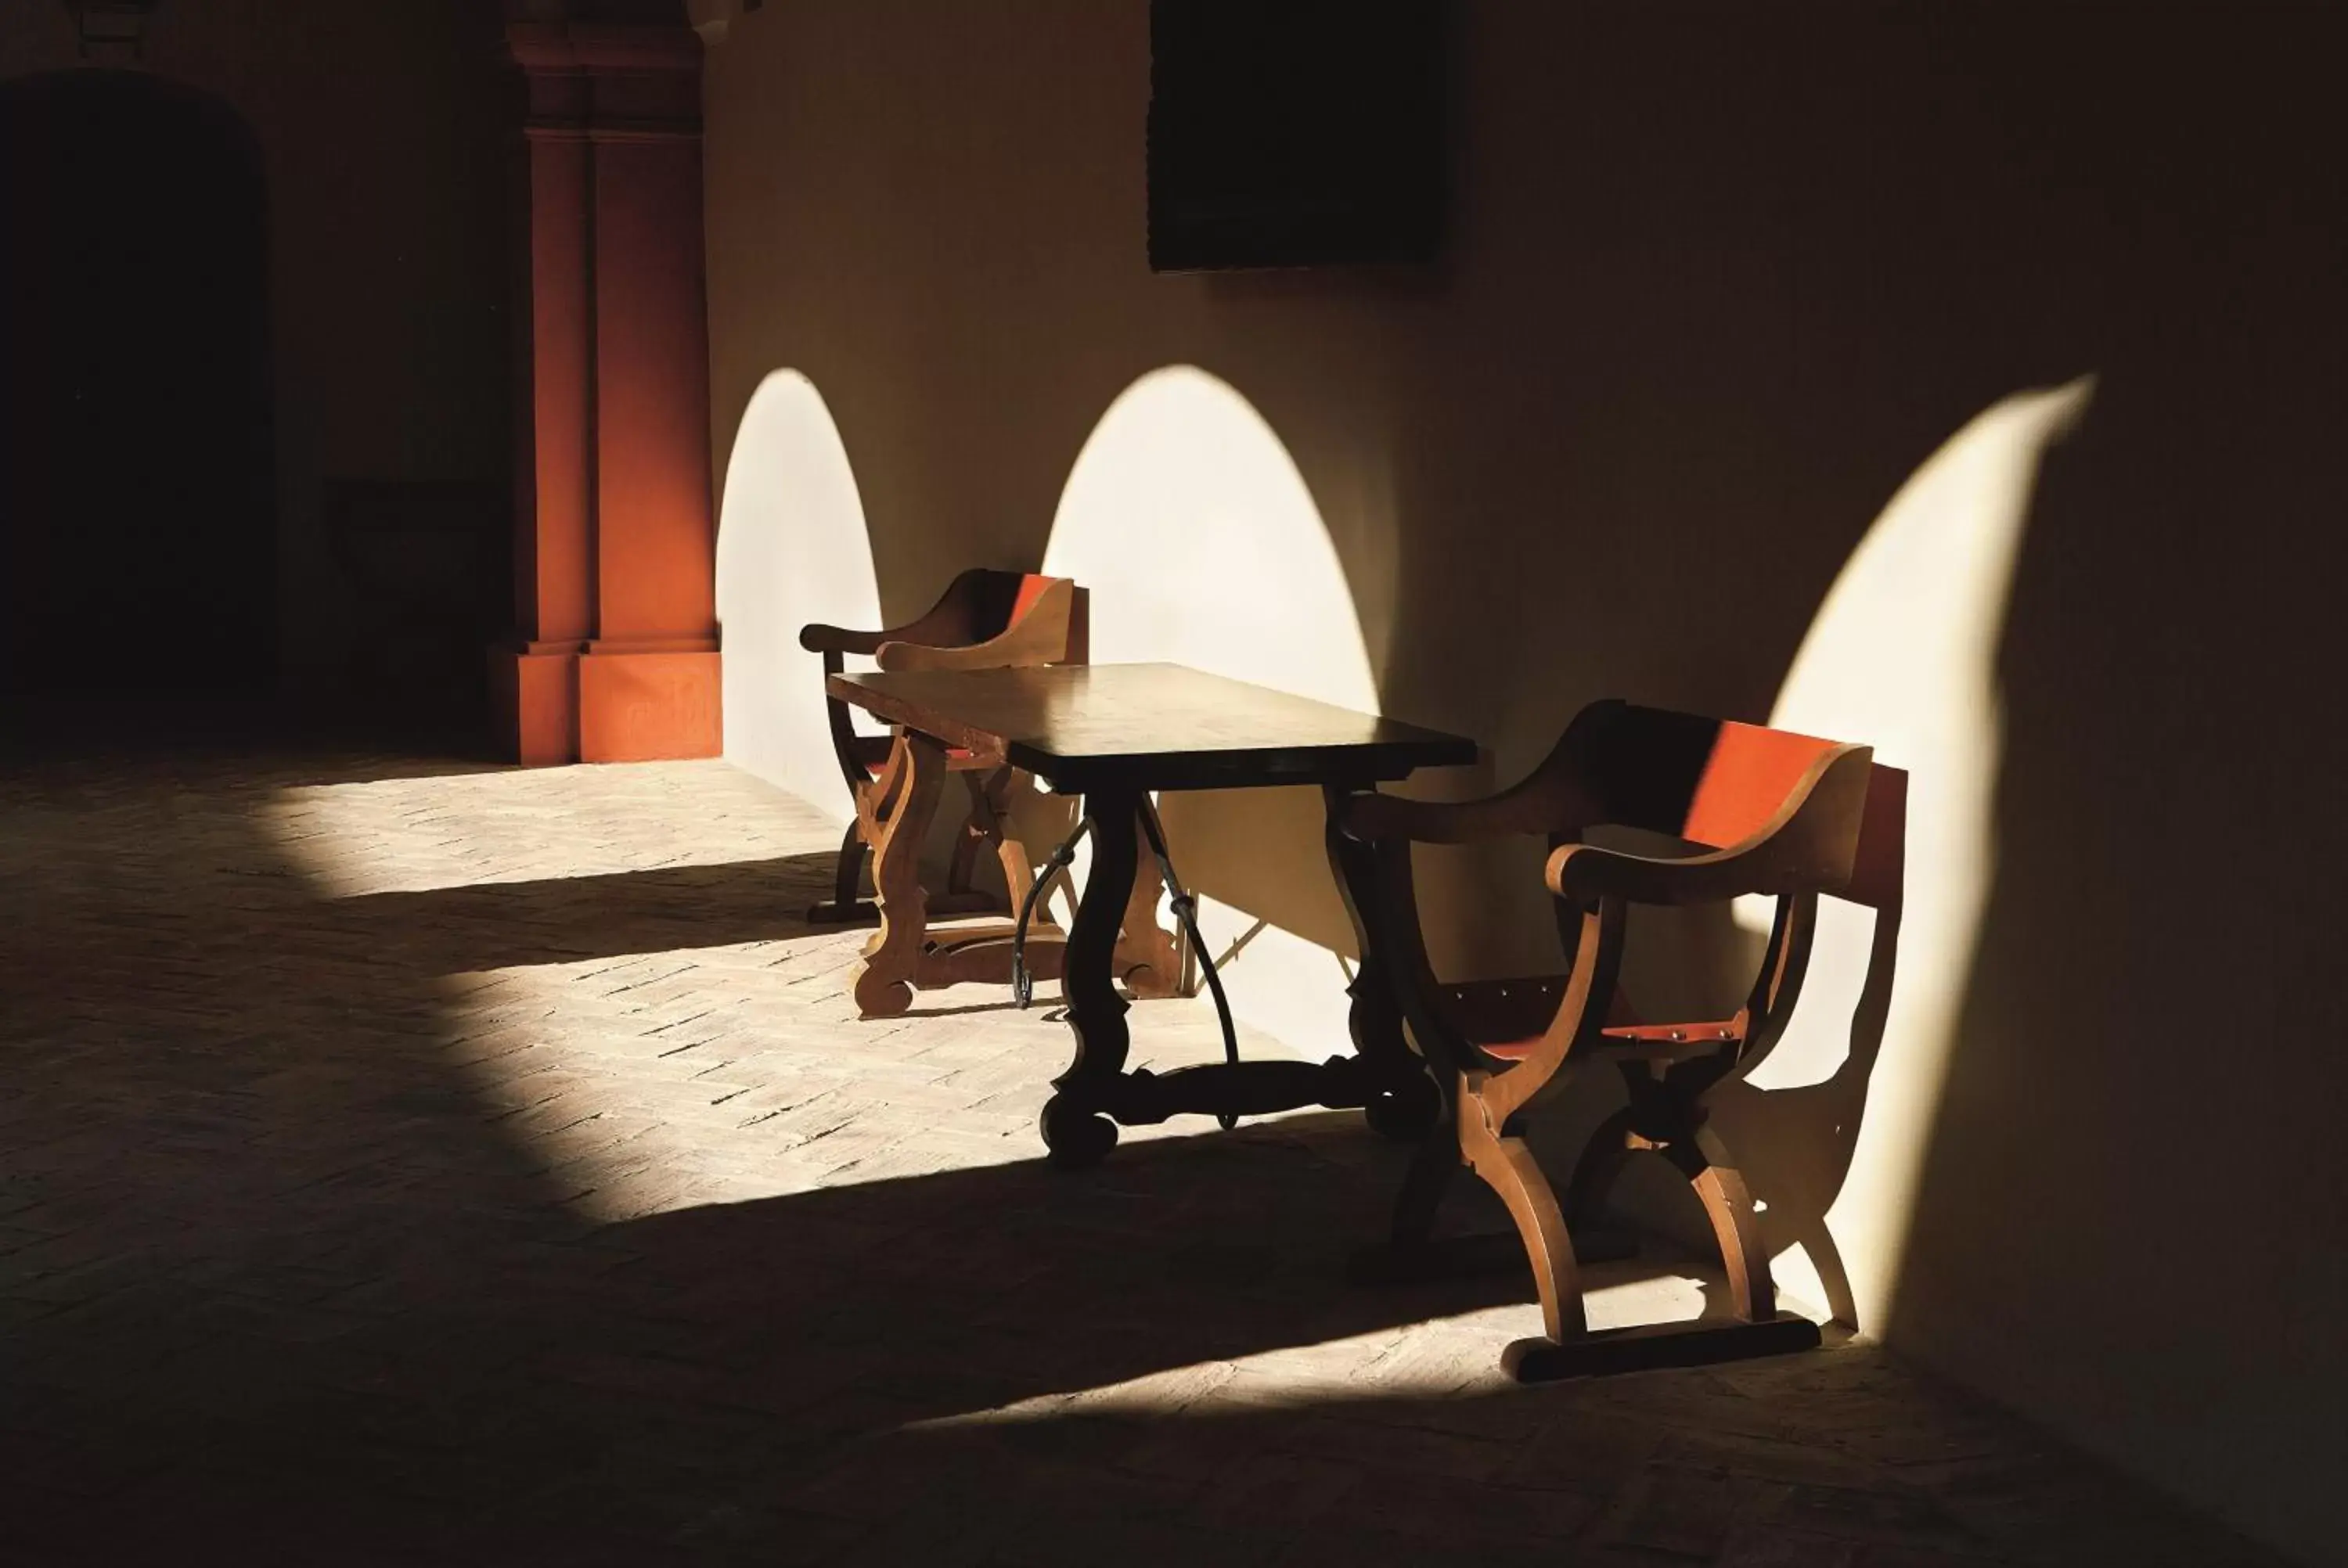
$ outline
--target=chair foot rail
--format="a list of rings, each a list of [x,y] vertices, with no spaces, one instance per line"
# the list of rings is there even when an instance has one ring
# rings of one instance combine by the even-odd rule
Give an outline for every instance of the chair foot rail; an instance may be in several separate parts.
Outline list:
[[[1818,1325],[1789,1312],[1754,1322],[1701,1320],[1692,1323],[1646,1325],[1595,1332],[1566,1339],[1529,1338],[1515,1341],[1503,1351],[1502,1368],[1519,1382],[1539,1382],[1662,1368],[1692,1367],[1812,1350],[1823,1343]]]

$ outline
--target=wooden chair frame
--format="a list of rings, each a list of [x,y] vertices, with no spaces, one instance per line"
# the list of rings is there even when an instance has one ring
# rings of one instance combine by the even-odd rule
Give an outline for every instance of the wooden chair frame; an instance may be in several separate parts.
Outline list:
[[[1816,1326],[1777,1310],[1766,1256],[1744,1178],[1706,1117],[1706,1096],[1756,1067],[1779,1039],[1802,989],[1819,895],[1839,892],[1851,879],[1872,767],[1870,749],[1607,701],[1583,710],[1542,764],[1512,789],[1477,802],[1441,804],[1366,794],[1349,802],[1340,829],[1370,847],[1376,868],[1376,916],[1408,1029],[1439,1084],[1443,1109],[1398,1197],[1390,1240],[1395,1258],[1428,1254],[1439,1200],[1462,1164],[1476,1172],[1505,1202],[1526,1248],[1540,1294],[1546,1337],[1511,1345],[1504,1363],[1524,1380],[1773,1353],[1818,1344]],[[1631,1154],[1660,1153],[1694,1189],[1721,1250],[1737,1324],[1656,1327],[1590,1334],[1567,1216],[1590,1220]],[[1572,963],[1566,975],[1457,985],[1438,980],[1426,956],[1411,876],[1414,843],[1460,844],[1507,835],[1544,835],[1551,845],[1544,876]],[[1633,1022],[1616,989],[1629,906],[1721,903],[1747,894],[1775,897],[1776,915],[1745,1005],[1730,1019],[1673,1025]],[[1562,1205],[1522,1135],[1527,1116],[1581,1066],[1601,1061],[1621,1072],[1627,1101],[1595,1133],[1575,1168]],[[1686,857],[1653,856],[1591,845],[1584,835],[1601,825],[1642,828],[1704,846]]]
[[[1085,661],[1083,598],[1072,580],[974,568],[957,576],[929,611],[911,622],[874,632],[812,623],[800,630],[800,646],[821,655],[826,678],[842,672],[846,655],[873,657],[883,671],[1023,667]],[[898,804],[903,781],[893,737],[859,735],[852,726],[849,707],[826,691],[832,748],[855,803],[855,815],[844,833],[836,866],[833,897],[809,907],[808,920],[820,924],[872,923],[880,918],[878,904],[862,895],[866,866]],[[1006,835],[1004,815],[1021,776],[1016,770],[949,752],[946,767],[962,777],[971,804],[953,850],[945,892],[928,903],[932,914],[1006,913],[1003,902],[973,884],[981,855],[992,852],[1007,872],[1010,903],[1015,907],[1029,871],[1023,848]]]

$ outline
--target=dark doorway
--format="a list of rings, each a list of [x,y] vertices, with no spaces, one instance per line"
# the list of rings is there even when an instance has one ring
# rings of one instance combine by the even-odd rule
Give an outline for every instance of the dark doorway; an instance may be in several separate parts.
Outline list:
[[[36,694],[252,690],[270,683],[276,647],[274,493],[268,325],[265,186],[257,143],[232,109],[194,91],[133,72],[84,69],[0,83],[0,692]]]

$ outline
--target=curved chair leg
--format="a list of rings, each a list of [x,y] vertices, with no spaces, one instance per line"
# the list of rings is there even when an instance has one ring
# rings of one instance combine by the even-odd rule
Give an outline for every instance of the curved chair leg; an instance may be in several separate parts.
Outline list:
[[[1764,1247],[1744,1182],[1709,1132],[1699,1129],[1673,1139],[1662,1151],[1691,1180],[1711,1219],[1724,1255],[1740,1323],[1652,1324],[1591,1334],[1581,1328],[1578,1294],[1564,1335],[1552,1328],[1549,1338],[1519,1340],[1503,1351],[1502,1367],[1522,1382],[1665,1367],[1693,1366],[1817,1348],[1821,1337],[1817,1326],[1796,1315],[1776,1313]],[[1509,1168],[1528,1190],[1523,1200],[1500,1188],[1515,1214],[1522,1202],[1534,1204],[1544,1193],[1538,1169],[1519,1139],[1494,1139],[1493,1149],[1509,1154]],[[1571,1282],[1570,1274],[1560,1280],[1560,1296]],[[1630,1147],[1652,1147],[1643,1137]]]
[[[1358,1248],[1348,1262],[1348,1276],[1356,1284],[1380,1284],[1425,1279],[1459,1272],[1460,1258],[1445,1255],[1448,1250],[1433,1239],[1440,1204],[1464,1164],[1451,1094],[1437,1090],[1437,1119],[1422,1133],[1393,1209],[1385,1242]],[[1516,1257],[1489,1257],[1493,1272],[1518,1267]]]
[[[851,821],[845,831],[836,862],[833,898],[810,907],[806,917],[811,924],[844,924],[868,922],[878,917],[877,905],[860,897],[867,850],[860,824]]]
[[[1776,1310],[1767,1254],[1746,1185],[1716,1135],[1707,1128],[1673,1141],[1664,1153],[1689,1181],[1702,1203],[1719,1246],[1736,1316],[1749,1323],[1775,1317]]]
[[[1390,1242],[1397,1251],[1422,1248],[1430,1241],[1440,1204],[1464,1164],[1454,1121],[1447,1116],[1426,1134],[1416,1153],[1395,1206],[1390,1229]]]
[[[959,898],[973,894],[974,871],[981,850],[991,847],[997,835],[998,823],[988,787],[992,776],[973,771],[961,774],[971,801],[969,812],[956,837],[948,871],[947,893]]]
[[[853,994],[864,1017],[893,1016],[906,1011],[911,1001],[911,979],[918,965],[927,926],[927,898],[920,878],[919,855],[936,803],[946,762],[941,746],[926,737],[901,733],[897,743],[902,784],[877,835],[874,878],[880,927],[868,940],[853,979]]]
[[[1536,1245],[1542,1229],[1536,1220],[1530,1240],[1519,1236],[1478,1233],[1438,1237],[1436,1233],[1440,1205],[1464,1165],[1455,1094],[1442,1091],[1429,1077],[1429,1099],[1435,1106],[1433,1123],[1423,1133],[1394,1205],[1386,1241],[1356,1250],[1349,1261],[1348,1275],[1354,1283],[1374,1284],[1518,1273],[1537,1255],[1550,1259],[1536,1269],[1557,1287],[1550,1292],[1563,1301],[1576,1295],[1579,1265],[1634,1255],[1636,1245],[1613,1235],[1576,1235],[1569,1227],[1562,1249]],[[1560,1259],[1572,1266],[1561,1271]]]
[[[945,887],[931,898],[931,913],[941,915],[1008,914],[1016,909],[1020,886],[1014,882],[1007,906],[1003,897],[977,885],[974,875],[983,852],[999,851],[1004,840],[1002,784],[1011,770],[999,768],[989,774],[967,770],[959,774],[970,797],[969,809],[955,835]]]
[[[973,813],[983,806],[987,815],[988,831],[977,843],[992,849],[1004,876],[1009,910],[1015,915],[1035,878],[1035,869],[1025,841],[1014,829],[1010,815],[1011,792],[1023,774],[1006,766],[990,774],[977,792]]]
[[[1593,1131],[1577,1162],[1568,1185],[1565,1211],[1570,1223],[1594,1226],[1601,1216],[1603,1204],[1636,1148],[1631,1142],[1632,1114],[1627,1107],[1611,1115]]]
[[[1546,1337],[1552,1343],[1579,1338],[1588,1333],[1577,1266],[1568,1227],[1550,1185],[1529,1146],[1519,1136],[1493,1134],[1484,1124],[1484,1108],[1471,1098],[1461,1104],[1457,1120],[1459,1140],[1470,1167],[1500,1196],[1517,1225],[1533,1271],[1542,1309]]]

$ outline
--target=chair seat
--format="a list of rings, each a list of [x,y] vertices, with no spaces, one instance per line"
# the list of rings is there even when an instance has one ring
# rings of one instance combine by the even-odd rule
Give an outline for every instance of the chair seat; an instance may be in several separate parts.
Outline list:
[[[855,739],[855,759],[869,778],[877,778],[886,764],[893,744],[891,736],[860,736]],[[966,771],[986,765],[967,748],[949,747],[945,749],[949,771]]]
[[[1601,1049],[1622,1054],[1663,1058],[1703,1054],[1741,1038],[1734,1022],[1715,1020],[1697,1023],[1620,1026],[1604,1028],[1598,1043]],[[1518,1061],[1530,1055],[1544,1036],[1537,1033],[1514,1040],[1476,1042],[1487,1054],[1500,1060]]]
[[[1488,1056],[1506,1061],[1519,1061],[1529,1056],[1543,1038],[1562,998],[1567,977],[1556,976],[1453,984],[1441,988],[1454,1025]],[[1601,1030],[1601,1047],[1628,1054],[1659,1057],[1701,1054],[1741,1039],[1741,1027],[1734,1020],[1676,1023],[1647,1023],[1628,1015],[1617,996],[1615,1020]]]

